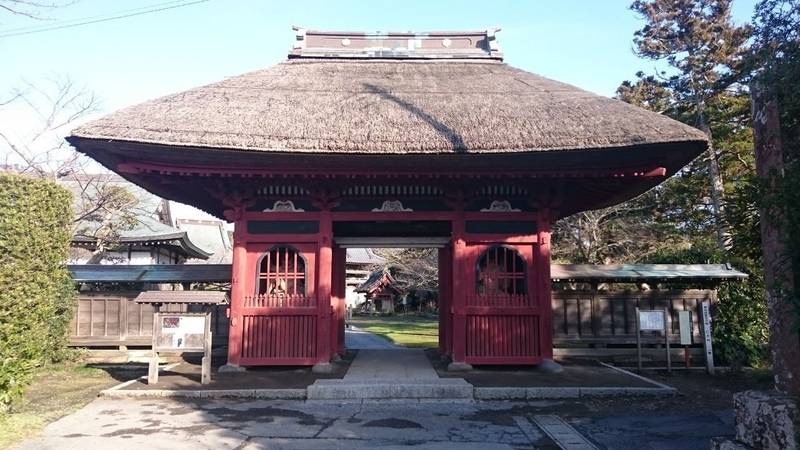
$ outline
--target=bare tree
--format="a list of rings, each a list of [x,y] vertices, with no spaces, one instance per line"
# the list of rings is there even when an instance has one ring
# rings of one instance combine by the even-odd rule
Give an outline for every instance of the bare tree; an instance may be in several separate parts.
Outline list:
[[[22,172],[34,174],[38,176],[58,179],[84,170],[88,161],[75,152],[63,138],[64,134],[79,121],[98,110],[98,101],[94,93],[76,84],[68,77],[49,78],[41,85],[26,80],[22,81],[21,86],[12,90],[8,100],[0,103],[2,107],[13,108],[22,115],[30,116],[32,123],[37,124],[28,130],[10,130],[7,121],[5,126],[0,125],[0,140],[7,148],[5,162],[20,167]]]
[[[0,114],[24,118],[21,123],[15,125],[9,120],[0,121],[0,149],[5,155],[5,166],[19,172],[51,179],[65,186],[73,193],[75,214],[73,232],[77,239],[88,241],[89,263],[98,263],[118,241],[121,233],[139,224],[139,218],[146,214],[150,215],[153,211],[144,211],[139,199],[125,187],[120,178],[103,170],[88,158],[75,151],[63,138],[69,130],[98,110],[98,100],[94,93],[65,77],[55,77],[40,83],[23,81],[20,87],[13,89],[7,99],[0,103]]]
[[[52,10],[73,4],[77,1],[75,0],[47,1],[25,0],[0,0],[0,9],[12,14],[27,17],[33,19],[42,20],[46,19],[45,13]]]
[[[439,278],[438,267],[438,254],[436,249],[404,248],[406,249],[377,249],[376,253],[387,260],[386,264],[390,269],[399,287],[406,290],[437,291]]]
[[[553,230],[553,260],[574,263],[602,264],[634,262],[644,260],[649,256],[666,248],[676,248],[682,245],[680,234],[675,232],[675,226],[666,218],[661,215],[653,201],[654,191],[631,201],[603,209],[583,212],[564,218],[556,223]]]

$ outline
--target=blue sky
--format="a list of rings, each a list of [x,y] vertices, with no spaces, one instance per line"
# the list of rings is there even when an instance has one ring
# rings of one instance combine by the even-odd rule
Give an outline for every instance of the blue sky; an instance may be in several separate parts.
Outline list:
[[[362,31],[425,31],[503,27],[497,38],[509,64],[610,97],[622,80],[631,79],[638,70],[652,72],[657,64],[637,58],[632,51],[632,36],[643,23],[627,8],[631,0],[597,0],[439,1],[407,0],[399,1],[305,0],[299,1],[211,0],[194,5],[130,18],[48,32],[0,38],[0,103],[25,80],[43,86],[48,78],[67,77],[93,91],[101,99],[99,111],[85,120],[146,100],[282,62],[293,42],[292,24],[312,29],[332,29]],[[167,0],[79,0],[73,5],[46,13],[47,20],[39,21],[0,12],[0,35],[13,29],[60,24],[64,21],[99,16],[159,4]],[[35,134],[40,121],[20,102],[0,108],[0,131],[19,144]],[[734,0],[734,20],[740,24],[750,19],[756,0]],[[78,122],[55,130],[34,152],[56,145]],[[209,218],[192,208],[175,204],[173,213],[182,218]],[[15,163],[13,153],[0,140],[0,163]],[[90,165],[87,170],[101,170]]]
[[[294,39],[291,24],[316,29],[342,29],[364,31],[424,31],[446,29],[482,29],[492,26],[503,27],[497,38],[509,64],[611,97],[621,80],[632,78],[637,70],[653,71],[655,63],[637,58],[632,51],[632,34],[642,23],[628,7],[630,0],[491,1],[323,1],[211,0],[204,3],[142,16],[49,32],[0,39],[0,94],[18,84],[21,79],[35,80],[52,75],[65,75],[95,91],[102,100],[103,113],[151,98],[203,84],[274,64],[283,60]],[[0,13],[0,31],[104,14],[155,4],[163,0],[126,1],[80,0],[76,4],[47,13],[48,22]],[[750,18],[755,0],[734,0],[734,18],[739,24]]]

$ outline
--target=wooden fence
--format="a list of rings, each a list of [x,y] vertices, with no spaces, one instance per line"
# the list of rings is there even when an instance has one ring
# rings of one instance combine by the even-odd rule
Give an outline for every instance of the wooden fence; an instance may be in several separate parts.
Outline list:
[[[88,347],[111,347],[150,346],[152,341],[153,305],[135,303],[134,299],[140,292],[94,292],[92,293],[80,293],[76,310],[70,325],[70,345]],[[227,305],[215,306],[212,315],[212,331],[215,344],[227,344],[228,331]],[[203,307],[182,305],[164,305],[161,312],[172,312],[201,311]]]
[[[716,291],[711,289],[690,289],[686,290],[615,291],[580,290],[570,291],[554,291],[552,296],[554,341],[557,347],[583,346],[589,344],[601,347],[617,345],[631,345],[636,343],[635,329],[635,309],[667,309],[670,316],[670,342],[679,343],[678,311],[685,310],[691,311],[693,338],[693,344],[701,345],[702,341],[700,313],[703,300],[710,300],[713,308],[716,302]],[[643,337],[650,336],[659,343],[663,343],[663,339],[658,332],[645,332]]]
[[[629,346],[635,343],[635,308],[650,309],[668,308],[671,316],[671,342],[678,342],[678,310],[692,310],[694,343],[702,343],[699,323],[701,302],[705,300],[716,301],[715,290],[692,289],[667,291],[615,291],[559,290],[553,291],[553,332],[554,344],[556,348]],[[80,294],[77,309],[70,328],[70,344],[74,346],[105,347],[149,346],[151,342],[153,311],[152,306],[136,304],[133,300],[139,292],[98,292]],[[212,315],[212,329],[215,345],[226,345],[228,332],[227,306],[217,306]],[[170,312],[187,311],[187,305],[170,305],[162,310]],[[656,342],[657,333],[650,333]]]

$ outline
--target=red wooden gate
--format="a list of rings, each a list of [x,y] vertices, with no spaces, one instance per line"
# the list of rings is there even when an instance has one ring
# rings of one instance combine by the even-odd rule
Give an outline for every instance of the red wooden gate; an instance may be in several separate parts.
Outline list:
[[[540,317],[536,296],[532,245],[480,245],[468,245],[466,274],[472,281],[466,283],[466,362],[472,364],[533,364],[542,361],[539,335]]]
[[[319,311],[315,290],[315,266],[316,244],[302,244],[292,245],[259,243],[247,245],[247,267],[256,268],[253,276],[244,282],[245,295],[242,310],[242,344],[240,365],[305,365],[315,363],[318,331]]]

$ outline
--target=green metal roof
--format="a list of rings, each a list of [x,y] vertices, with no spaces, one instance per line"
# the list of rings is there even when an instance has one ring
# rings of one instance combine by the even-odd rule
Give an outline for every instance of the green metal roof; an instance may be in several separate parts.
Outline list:
[[[613,282],[670,281],[674,282],[697,281],[714,281],[737,280],[746,279],[748,275],[734,269],[728,264],[633,264],[613,265],[572,264],[568,265],[554,264],[551,268],[551,277],[553,281],[606,282]]]
[[[175,264],[153,265],[112,265],[96,264],[94,265],[68,265],[69,269],[75,282],[138,282],[161,283],[184,282],[231,282],[231,264]]]
[[[687,265],[647,264],[601,265],[579,264],[572,265],[552,264],[551,269],[551,277],[553,281],[598,282],[641,282],[645,281],[678,282],[695,281],[699,282],[735,280],[746,279],[748,275],[736,270],[725,264],[703,264]],[[144,282],[159,283],[182,282],[230,282],[232,269],[230,264],[188,264],[166,265],[68,265],[75,282]]]

